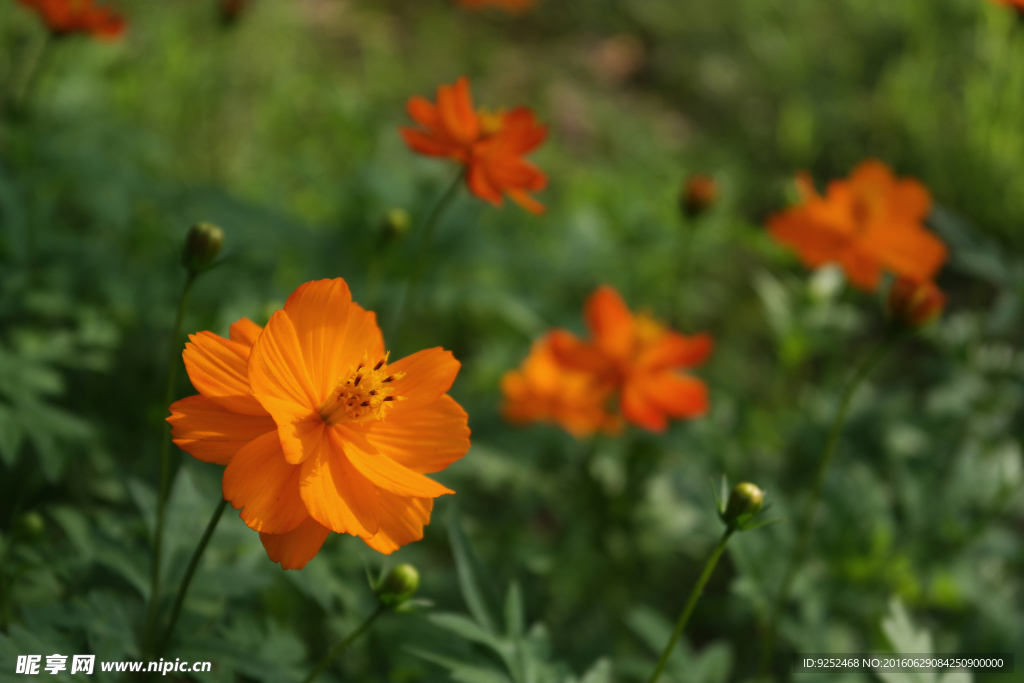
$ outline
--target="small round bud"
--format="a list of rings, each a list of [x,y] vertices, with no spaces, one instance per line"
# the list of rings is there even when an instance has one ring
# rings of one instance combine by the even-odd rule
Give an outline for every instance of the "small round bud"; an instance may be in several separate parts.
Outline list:
[[[220,0],[219,5],[221,23],[226,26],[230,26],[236,23],[249,4],[250,0]]]
[[[887,298],[887,308],[889,316],[898,323],[912,329],[921,329],[937,319],[944,309],[946,297],[932,281],[919,282],[902,276],[894,282],[889,290]]]
[[[736,485],[731,492],[725,510],[721,515],[724,522],[730,527],[742,529],[755,519],[762,509],[764,498],[763,490],[751,483],[743,482]]]
[[[682,189],[680,200],[680,207],[684,215],[688,218],[693,219],[707,212],[717,201],[719,194],[718,184],[712,177],[702,174],[693,174],[686,181]]]
[[[213,224],[200,222],[192,226],[187,233],[182,257],[184,266],[191,272],[198,272],[209,266],[217,256],[222,246],[224,239],[223,231]]]
[[[411,227],[411,218],[409,214],[405,209],[399,208],[392,208],[386,212],[380,223],[381,232],[385,240],[389,241],[400,238],[407,234]]]
[[[29,511],[20,516],[18,520],[17,531],[24,539],[34,540],[42,537],[45,532],[45,521],[42,515],[34,511]]]
[[[393,568],[384,578],[377,587],[376,593],[381,602],[390,606],[401,604],[410,598],[417,590],[419,586],[419,574],[416,568],[409,564],[402,564]]]

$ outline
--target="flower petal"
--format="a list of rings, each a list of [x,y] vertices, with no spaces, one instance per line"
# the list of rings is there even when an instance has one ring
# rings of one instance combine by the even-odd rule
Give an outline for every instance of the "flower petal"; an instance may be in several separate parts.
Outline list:
[[[300,464],[320,451],[325,427],[325,422],[319,414],[304,406],[268,396],[261,396],[260,401],[276,424],[281,445],[286,461],[292,464]]]
[[[606,353],[617,358],[626,358],[632,351],[635,339],[635,331],[634,316],[618,293],[611,286],[603,285],[588,300],[585,307],[585,318],[597,346]]]
[[[205,331],[190,336],[183,353],[183,358],[189,378],[198,392],[233,412],[251,415],[264,415],[264,411],[250,394],[250,384],[247,375],[246,358],[249,353],[248,347]]]
[[[643,390],[642,382],[628,382],[623,386],[620,398],[620,409],[625,419],[636,425],[655,432],[663,432],[667,427],[667,420],[663,411],[655,404],[650,399]]]
[[[236,508],[242,508],[241,517],[251,529],[268,533],[286,533],[298,527],[308,515],[299,492],[300,468],[285,461],[277,434],[272,432],[259,437],[240,449],[232,459],[225,471],[222,485],[224,497]]]
[[[373,363],[384,357],[383,339],[374,314],[354,303],[347,285],[342,278],[304,283],[290,296],[284,305],[284,309],[292,323],[303,360],[315,389],[315,405],[319,405],[335,387],[338,381],[355,367],[366,354]]]
[[[283,569],[302,569],[319,551],[331,531],[311,517],[307,517],[305,521],[295,529],[285,534],[276,534],[260,533],[260,539],[271,561],[280,563]]]
[[[172,426],[172,439],[177,446],[202,461],[226,466],[238,450],[251,441],[262,435],[277,429],[273,419],[268,415],[259,416],[235,413],[226,409],[219,403],[201,395],[194,395],[178,401],[170,406],[171,416],[166,419]]]
[[[243,317],[231,325],[229,329],[229,335],[231,340],[245,346],[250,349],[255,343],[263,328],[247,318]],[[248,352],[246,352],[246,358],[248,358]]]
[[[643,390],[649,402],[672,417],[679,418],[699,417],[707,413],[708,407],[707,387],[704,382],[694,377],[670,372],[662,372],[643,379]]]
[[[301,496],[310,514],[317,522],[334,531],[369,538],[377,533],[380,525],[381,511],[376,487],[351,464],[333,429],[327,429],[323,448],[313,457],[301,464],[302,474],[300,485]]]
[[[679,333],[669,332],[651,346],[644,350],[637,364],[645,369],[652,370],[665,368],[694,367],[705,362],[712,352],[714,345],[712,337],[704,332],[688,337]]]
[[[416,410],[402,413],[400,419],[388,419],[367,423],[363,435],[373,448],[400,465],[410,470],[421,474],[441,471],[466,454],[470,446],[467,414],[451,396],[444,395],[435,401]]]
[[[373,446],[360,431],[339,425],[327,431],[331,433],[329,438],[343,445],[344,451],[352,465],[378,488],[402,496],[431,498],[454,492],[435,481],[396,462]]]
[[[429,523],[434,499],[404,497],[378,490],[381,504],[381,520],[379,532],[373,538],[363,540],[367,545],[381,553],[390,554],[402,546],[414,541],[420,540],[423,536],[423,527]]]
[[[319,406],[320,398],[310,374],[297,333],[290,316],[285,310],[278,310],[273,315],[251,351],[248,363],[248,375],[253,394],[258,398],[269,397],[285,401],[314,410]]]
[[[388,414],[389,419],[395,419],[400,415],[410,412],[431,403],[450,389],[461,366],[450,351],[437,347],[423,350],[392,363],[388,367],[394,373],[405,373],[404,377],[394,380],[394,394],[405,399],[396,402]]]

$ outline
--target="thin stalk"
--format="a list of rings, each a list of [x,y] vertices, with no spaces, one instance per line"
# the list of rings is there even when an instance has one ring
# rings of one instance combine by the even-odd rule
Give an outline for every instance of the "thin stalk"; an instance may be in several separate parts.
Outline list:
[[[178,590],[167,627],[155,653],[156,657],[162,655],[172,635],[193,575],[204,552],[218,524],[229,501],[222,499],[215,510],[191,558],[180,586]]]
[[[46,32],[41,45],[28,60],[12,98],[16,111],[25,111],[37,86],[47,61],[52,54],[54,39],[50,32]]]
[[[686,311],[681,302],[681,292],[689,279],[691,261],[690,256],[695,225],[693,219],[684,218],[681,228],[682,234],[679,238],[676,251],[675,286],[674,296],[672,298],[672,320],[678,329],[682,329]]]
[[[415,304],[415,298],[420,280],[422,276],[427,252],[434,232],[440,217],[456,195],[465,175],[464,168],[457,175],[449,186],[436,203],[425,221],[411,274],[398,306],[390,337],[392,347],[396,344],[402,329],[404,318],[405,309],[408,303]]]
[[[771,668],[778,622],[788,600],[792,582],[808,548],[814,518],[826,478],[854,395],[864,380],[892,347],[896,334],[890,331],[856,369],[845,389],[841,401],[822,450],[810,496],[805,505],[801,518],[799,535],[781,584],[765,634],[762,647],[760,673],[765,676]]]
[[[693,589],[675,627],[673,633],[660,658],[656,668],[648,682],[649,683],[656,683],[666,667],[674,647],[681,636],[692,613],[707,583],[735,528],[731,525],[725,532],[706,562],[703,571]]]
[[[330,651],[311,672],[301,683],[311,683],[350,645],[387,609],[382,602],[371,615],[354,631]]]
[[[160,478],[158,491],[156,520],[153,541],[150,602],[143,642],[143,653],[147,654],[151,650],[158,617],[161,585],[162,544],[166,504],[170,485],[171,469],[171,441],[170,432],[165,424],[160,454]],[[181,294],[172,334],[168,362],[168,371],[164,405],[170,405],[174,397],[180,363],[178,341],[180,337],[192,287],[199,273],[195,271],[190,270]]]

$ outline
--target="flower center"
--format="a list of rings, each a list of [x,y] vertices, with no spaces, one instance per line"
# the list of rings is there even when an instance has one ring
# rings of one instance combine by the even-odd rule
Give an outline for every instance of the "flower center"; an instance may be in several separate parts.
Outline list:
[[[372,365],[365,353],[363,359],[356,368],[339,380],[332,391],[319,407],[319,414],[329,426],[344,422],[363,422],[374,419],[383,420],[392,403],[405,398],[394,394],[393,382],[403,377],[404,373],[393,373],[388,369],[387,355]]]
[[[478,117],[480,124],[482,134],[487,137],[495,135],[501,132],[504,126],[504,110],[491,111],[486,109],[480,109],[478,112]]]

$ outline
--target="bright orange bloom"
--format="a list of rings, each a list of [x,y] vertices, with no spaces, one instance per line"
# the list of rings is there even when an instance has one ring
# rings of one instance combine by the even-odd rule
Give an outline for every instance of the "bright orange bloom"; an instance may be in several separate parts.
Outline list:
[[[522,157],[540,145],[546,137],[546,128],[538,123],[532,111],[526,107],[518,107],[506,113],[491,113],[474,110],[468,80],[462,76],[453,86],[443,85],[438,88],[436,105],[422,97],[412,97],[407,104],[408,114],[423,128],[401,128],[400,132],[409,146],[415,151],[426,155],[453,158],[465,167],[467,184],[473,195],[497,205],[501,205],[503,193],[528,211],[539,214],[545,207],[527,193],[544,189],[548,180],[544,173]]]
[[[93,0],[17,0],[22,4],[36,11],[42,18],[54,35],[60,36],[75,33],[87,33],[101,39],[117,39],[123,34],[126,24],[125,20],[118,14],[109,8],[95,5]]]
[[[895,179],[891,170],[881,162],[870,160],[857,165],[849,179],[830,183],[825,196],[818,195],[809,177],[802,173],[796,180],[803,199],[801,204],[769,218],[769,230],[776,239],[796,249],[802,261],[809,267],[817,267],[830,262],[839,262],[854,286],[870,291],[877,289],[883,269],[920,282],[931,279],[947,258],[947,250],[943,243],[923,226],[922,222],[930,210],[931,198],[926,188],[914,179]]]
[[[470,446],[466,412],[446,394],[461,366],[451,353],[435,347],[390,363],[375,316],[354,303],[344,279],[308,282],[297,289],[263,329],[244,318],[231,326],[229,340],[206,331],[191,336],[183,356],[189,376],[199,394],[173,403],[169,419],[175,444],[201,461],[224,465],[223,492],[250,528],[257,530],[270,559],[286,569],[301,568],[317,553],[330,531],[360,536],[370,547],[386,554],[422,537],[436,497],[453,491],[423,475],[442,470],[465,454]]]
[[[585,308],[585,316],[592,338],[586,342],[563,330],[556,330],[551,337],[551,348],[558,361],[568,367],[591,373],[602,382],[607,382],[619,392],[619,409],[627,421],[652,431],[665,431],[668,418],[691,418],[704,415],[708,408],[707,390],[704,382],[678,371],[702,364],[712,354],[713,338],[703,333],[690,337],[668,330],[646,314],[634,315],[614,289],[603,285],[589,299]]]
[[[1024,0],[992,0],[997,4],[1005,5],[1016,9],[1024,16]]]
[[[560,364],[551,347],[552,334],[549,334],[534,344],[532,350],[519,369],[506,372],[500,381],[505,400],[502,408],[504,416],[511,422],[519,424],[534,422],[554,422],[579,439],[599,431],[616,434],[621,428],[621,421],[607,409],[613,386],[590,373],[572,369]]]
[[[489,6],[491,6],[506,10],[512,13],[519,13],[528,9],[534,5],[537,0],[458,0],[459,4],[464,7],[470,9],[480,9]]]
[[[890,287],[887,297],[887,306],[889,313],[893,319],[908,327],[916,329],[926,326],[938,318],[945,306],[946,298],[945,294],[931,281],[919,282],[905,278],[899,278]]]

